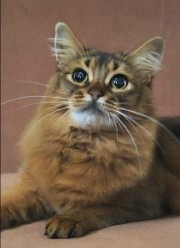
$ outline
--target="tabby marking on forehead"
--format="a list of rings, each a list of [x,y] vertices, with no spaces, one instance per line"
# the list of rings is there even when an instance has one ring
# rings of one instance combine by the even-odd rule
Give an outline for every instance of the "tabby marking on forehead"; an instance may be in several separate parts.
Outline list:
[[[82,58],[80,61],[81,68],[83,68],[88,72],[89,76],[89,81],[98,82],[103,82],[107,84],[105,85],[108,85],[110,78],[115,74],[121,73],[123,74],[127,74],[126,66],[124,62],[117,62],[115,58],[112,56],[106,56],[108,55],[102,56],[103,53],[98,56],[92,56],[91,58],[87,59]],[[103,56],[103,59],[100,57]]]

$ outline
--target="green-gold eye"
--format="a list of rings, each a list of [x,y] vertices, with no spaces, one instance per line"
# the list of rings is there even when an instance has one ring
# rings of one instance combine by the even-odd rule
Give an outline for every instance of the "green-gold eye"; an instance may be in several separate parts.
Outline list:
[[[72,77],[74,81],[74,82],[79,83],[86,83],[88,79],[88,74],[82,69],[77,69],[73,72]]]
[[[113,76],[111,80],[110,81],[111,86],[114,88],[121,90],[126,88],[128,84],[128,80],[126,76],[122,74],[118,74],[114,76]]]

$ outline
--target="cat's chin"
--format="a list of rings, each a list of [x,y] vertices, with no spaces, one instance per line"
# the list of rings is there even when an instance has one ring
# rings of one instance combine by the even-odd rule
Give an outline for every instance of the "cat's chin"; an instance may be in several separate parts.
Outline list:
[[[99,112],[89,111],[74,111],[71,113],[71,117],[73,121],[76,126],[85,129],[102,129],[107,128],[107,129],[112,125],[111,121],[107,119],[107,117],[103,114]]]

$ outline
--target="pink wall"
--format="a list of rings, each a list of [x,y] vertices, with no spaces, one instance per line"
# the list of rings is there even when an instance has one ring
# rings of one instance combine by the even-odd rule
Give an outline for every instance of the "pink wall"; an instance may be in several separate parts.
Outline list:
[[[2,4],[1,8],[2,14],[2,70],[2,101],[6,101],[18,97],[32,95],[42,95],[44,90],[43,86],[27,83],[19,83],[23,80],[37,82],[46,83],[55,70],[55,59],[51,56],[48,44],[47,38],[54,36],[54,25],[59,21],[66,22],[79,36],[82,42],[87,46],[94,46],[103,50],[112,51],[120,50],[124,51],[132,47],[136,47],[153,36],[160,35],[166,39],[166,49],[163,69],[159,74],[154,81],[154,91],[159,115],[173,115],[180,114],[180,69],[180,30],[179,26],[180,20],[180,1],[178,0],[140,0],[69,0],[41,0],[37,1],[17,0],[2,0]],[[24,99],[7,104],[2,107],[2,171],[16,171],[20,160],[17,143],[25,127],[35,111],[36,105],[27,106],[28,104],[37,103],[38,99]]]

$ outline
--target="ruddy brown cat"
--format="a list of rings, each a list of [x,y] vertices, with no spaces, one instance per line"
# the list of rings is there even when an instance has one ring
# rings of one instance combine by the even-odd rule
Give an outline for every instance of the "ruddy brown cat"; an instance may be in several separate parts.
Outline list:
[[[83,47],[76,37],[64,23],[57,23],[55,33],[53,52],[56,57],[58,69],[49,82],[43,99],[35,117],[25,133],[21,142],[22,162],[18,181],[11,191],[2,195],[1,218],[2,228],[8,228],[15,224],[20,224],[42,219],[50,218],[46,226],[46,234],[51,238],[66,238],[79,237],[90,231],[121,223],[159,218],[168,212],[180,214],[180,158],[179,127],[180,117],[156,119],[152,93],[152,78],[160,68],[164,47],[163,38],[155,37],[130,54],[116,53],[108,53]]]

